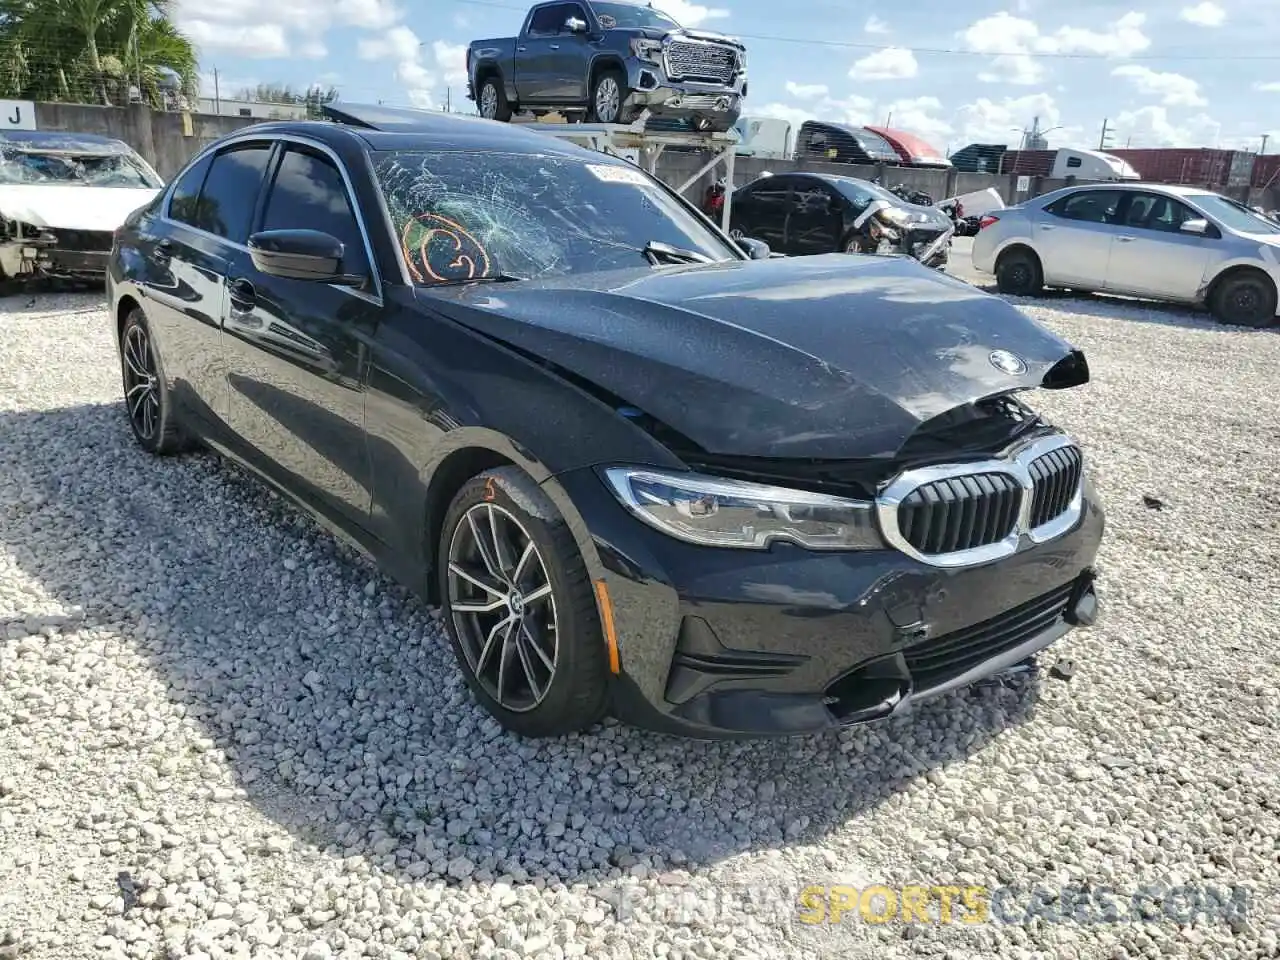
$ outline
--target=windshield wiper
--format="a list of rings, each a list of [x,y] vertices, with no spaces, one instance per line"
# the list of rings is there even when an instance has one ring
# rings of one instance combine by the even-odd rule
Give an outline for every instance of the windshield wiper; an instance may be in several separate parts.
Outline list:
[[[471,283],[492,282],[519,282],[524,281],[528,278],[510,274],[498,273],[466,278],[435,281],[425,285],[431,287],[453,286]]]
[[[656,241],[650,241],[643,247],[641,252],[656,266],[663,262],[672,263],[715,263],[711,257],[696,251],[680,248],[664,243]]]

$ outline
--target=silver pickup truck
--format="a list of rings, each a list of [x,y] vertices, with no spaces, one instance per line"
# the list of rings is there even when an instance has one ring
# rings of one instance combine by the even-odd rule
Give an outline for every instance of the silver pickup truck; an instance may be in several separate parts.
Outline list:
[[[506,122],[516,110],[528,110],[538,115],[557,110],[570,119],[606,123],[631,123],[646,107],[654,117],[687,121],[696,130],[720,132],[730,129],[738,119],[747,90],[745,47],[738,41],[720,34],[689,30],[656,9],[633,0],[577,0],[534,5],[517,36],[472,41],[467,52],[468,96],[476,102],[481,116]]]

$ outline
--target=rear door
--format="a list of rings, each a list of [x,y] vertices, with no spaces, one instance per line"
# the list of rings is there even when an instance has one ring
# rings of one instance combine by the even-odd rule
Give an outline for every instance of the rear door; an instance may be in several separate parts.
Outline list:
[[[731,228],[740,231],[744,236],[766,242],[774,251],[783,252],[787,218],[789,210],[791,177],[775,176],[756,181],[741,191],[735,191],[732,198]]]
[[[1220,237],[1180,232],[1182,223],[1202,216],[1177,199],[1160,193],[1135,191],[1128,193],[1120,215],[1122,226],[1114,240],[1109,259],[1107,289],[1120,293],[1175,299],[1190,302],[1196,299],[1211,255],[1220,242]]]
[[[368,278],[362,289],[320,282],[279,278],[258,272],[246,250],[235,259],[229,279],[224,341],[229,365],[230,422],[258,466],[326,511],[360,523],[366,521],[371,497],[371,470],[364,430],[364,373],[368,344],[381,313],[380,286],[340,161],[322,145],[284,140],[273,166],[256,230],[313,229],[332,235],[344,244],[343,272]]]
[[[838,250],[846,202],[826,184],[816,178],[800,176],[795,178],[791,196],[790,209],[783,252],[794,256],[830,253]]]
[[[1043,265],[1045,281],[1052,285],[1074,285],[1087,290],[1107,290],[1108,267],[1114,238],[1119,234],[1119,211],[1125,193],[1112,189],[1086,189],[1066,195],[1039,212],[1033,219],[1033,243]]]
[[[176,183],[161,228],[148,253],[152,263],[148,271],[147,310],[178,401],[206,421],[211,432],[225,431],[228,402],[221,324],[227,301],[226,280],[239,245],[243,244],[272,150],[271,140],[238,142],[206,157],[186,171]]]

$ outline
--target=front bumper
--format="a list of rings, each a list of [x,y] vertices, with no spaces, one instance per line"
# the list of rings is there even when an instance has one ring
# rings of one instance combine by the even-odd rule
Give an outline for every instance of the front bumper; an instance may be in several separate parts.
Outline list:
[[[717,550],[685,544],[651,529],[629,515],[590,469],[557,478],[578,510],[608,572],[622,670],[614,689],[614,713],[628,723],[665,732],[704,738],[751,737],[810,733],[899,715],[916,704],[1013,667],[1097,615],[1092,565],[1106,520],[1087,485],[1082,520],[1067,534],[994,563],[950,570],[921,563],[895,550],[837,553],[811,552],[779,543],[768,551]]]
[[[8,279],[24,279],[39,278],[98,281],[105,277],[111,249],[111,233],[98,231],[48,231],[38,236],[11,240],[0,244],[0,269]]]
[[[738,76],[729,84],[710,83],[676,80],[667,77],[660,66],[644,61],[635,61],[629,67],[628,85],[631,91],[627,101],[637,108],[647,108],[653,116],[670,119],[708,122],[712,130],[722,132],[732,128],[740,116],[747,86],[745,76]]]

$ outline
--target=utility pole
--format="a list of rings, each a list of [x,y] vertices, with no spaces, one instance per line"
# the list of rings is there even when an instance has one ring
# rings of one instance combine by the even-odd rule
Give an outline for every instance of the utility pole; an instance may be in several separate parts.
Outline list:
[[[446,113],[452,113],[451,102],[451,87],[446,87]]]
[[[1110,132],[1108,124],[1109,124],[1109,118],[1104,118],[1099,141],[1099,150],[1105,150],[1109,144],[1109,140]]]
[[[1267,145],[1269,138],[1269,134],[1263,134],[1261,138],[1261,145],[1259,153],[1264,155],[1266,152]]]
[[[213,71],[215,102],[215,114],[221,115],[220,104],[219,71],[214,66]]]

